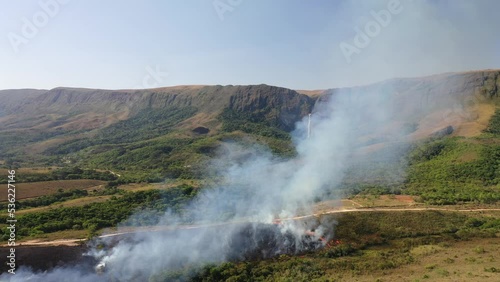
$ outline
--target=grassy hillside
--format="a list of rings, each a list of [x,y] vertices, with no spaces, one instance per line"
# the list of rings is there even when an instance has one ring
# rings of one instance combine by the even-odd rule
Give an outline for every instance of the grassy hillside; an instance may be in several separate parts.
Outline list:
[[[190,107],[184,108],[168,108],[145,110],[139,113],[132,118],[122,121],[116,123],[99,131],[93,138],[83,138],[70,141],[49,149],[44,152],[47,155],[64,155],[70,153],[77,152],[82,149],[96,145],[115,145],[131,143],[138,141],[151,139],[160,136],[165,135],[172,131],[175,126],[180,122],[192,116],[197,109]]]
[[[221,140],[248,138],[267,145],[277,154],[292,157],[295,153],[291,145],[289,133],[294,129],[294,124],[311,111],[316,100],[328,99],[331,95],[348,95],[353,103],[364,104],[363,94],[380,93],[390,100],[397,112],[399,124],[391,130],[408,132],[408,136],[414,139],[426,138],[435,131],[448,126],[456,127],[456,132],[473,132],[469,129],[482,127],[479,121],[488,120],[490,116],[475,108],[478,104],[495,105],[498,99],[499,70],[449,74],[411,79],[396,79],[361,87],[324,90],[321,96],[310,97],[289,89],[265,85],[233,86],[183,86],[142,90],[113,90],[58,88],[46,91],[22,90],[1,92],[0,98],[6,106],[0,125],[0,161],[11,167],[50,166],[74,166],[121,171],[135,181],[155,181],[161,178],[198,178],[198,170],[190,168],[213,155],[215,149]],[[369,136],[374,146],[388,140]],[[204,133],[197,133],[196,128],[203,128]],[[13,99],[14,94],[25,99]]]
[[[13,101],[13,106],[20,110],[6,115],[0,126],[0,161],[8,167],[53,166],[63,167],[74,166],[86,168],[114,170],[125,176],[126,181],[144,181],[153,182],[168,178],[198,178],[204,161],[214,156],[216,148],[222,141],[246,139],[269,146],[277,155],[290,156],[294,154],[289,134],[297,121],[311,110],[314,100],[289,89],[263,85],[249,86],[187,86],[135,91],[121,90],[116,91],[62,88],[38,92],[30,99]]]
[[[410,153],[408,158],[410,165],[407,179],[406,192],[419,195],[424,202],[435,204],[454,204],[464,202],[493,203],[500,200],[500,130],[500,111],[497,110],[491,119],[488,126],[481,135],[473,138],[453,137],[426,141],[416,146]]]
[[[194,267],[153,275],[150,281],[327,281],[392,281],[399,280],[412,276],[415,281],[419,279],[435,279],[479,281],[495,281],[498,276],[498,260],[495,256],[500,246],[495,234],[500,231],[500,221],[491,216],[472,215],[444,212],[422,212],[402,212],[397,214],[381,212],[373,213],[356,213],[335,217],[338,223],[334,244],[320,251],[298,255],[282,255],[273,259],[241,262],[229,262],[218,266],[206,265],[200,270]],[[474,239],[475,244],[466,244],[470,239]],[[404,271],[412,267],[412,272]]]
[[[112,190],[115,195],[109,200],[105,202],[98,202],[89,204],[82,206],[64,207],[60,207],[44,211],[25,214],[18,216],[18,220],[23,222],[22,228],[17,231],[18,239],[29,236],[39,236],[44,234],[67,230],[87,230],[91,236],[98,230],[107,227],[113,227],[129,218],[132,213],[141,210],[143,211],[142,216],[138,222],[128,222],[135,225],[155,225],[167,209],[183,214],[183,205],[197,193],[197,190],[190,186],[183,185],[166,190],[153,190],[134,192],[128,192]],[[33,206],[39,206],[32,200],[20,201],[18,208],[21,209]],[[1,224],[2,240],[8,240],[7,228],[3,228],[5,224]],[[65,194],[61,192],[51,197],[56,197],[60,200]],[[71,199],[77,196],[72,193],[67,195],[66,199]],[[39,203],[48,198],[48,196],[37,199]],[[3,223],[7,219],[7,215],[2,215]]]

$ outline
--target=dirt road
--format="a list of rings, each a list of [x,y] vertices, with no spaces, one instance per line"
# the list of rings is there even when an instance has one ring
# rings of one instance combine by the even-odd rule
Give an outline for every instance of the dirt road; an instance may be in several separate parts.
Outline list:
[[[317,217],[321,215],[342,213],[363,212],[393,212],[416,211],[442,211],[465,212],[479,212],[500,211],[500,208],[458,209],[450,208],[428,207],[417,207],[395,208],[390,208],[374,207],[372,208],[334,209],[318,213],[294,217],[277,219],[279,222]],[[249,222],[248,221],[241,221],[235,221],[220,223],[193,225],[161,226],[133,227],[135,228],[124,228],[117,231],[111,231],[98,237],[102,239],[115,237],[144,232],[156,232],[174,230],[183,230],[205,228],[229,225],[234,224],[239,224]],[[84,239],[67,239],[63,240],[46,241],[38,240],[32,240],[18,243],[19,246],[73,246],[81,244],[87,240]],[[6,247],[5,244],[0,247]]]

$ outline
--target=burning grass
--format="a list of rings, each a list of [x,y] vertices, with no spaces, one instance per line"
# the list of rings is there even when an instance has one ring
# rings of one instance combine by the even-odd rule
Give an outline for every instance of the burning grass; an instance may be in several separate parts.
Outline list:
[[[495,281],[495,261],[487,261],[495,258],[491,255],[498,250],[500,243],[496,235],[500,230],[499,211],[462,213],[439,211],[375,211],[373,212],[357,212],[329,215],[295,221],[302,233],[292,233],[281,225],[287,222],[276,224],[240,223],[235,233],[228,237],[220,236],[208,236],[217,240],[226,240],[227,244],[225,259],[231,261],[220,265],[186,265],[180,257],[182,267],[148,277],[152,281],[225,281],[272,281],[287,279],[292,281],[331,280],[351,280],[370,281],[388,275],[392,278],[384,281],[400,281],[405,269],[413,269],[411,273],[406,273],[416,279],[425,275],[436,278],[441,277],[454,277],[459,280],[463,277],[484,278],[488,281]],[[200,229],[187,228],[180,230],[164,230],[164,235],[157,236],[165,240],[170,236],[187,235],[180,237],[195,242]],[[455,257],[454,245],[463,243],[458,250],[465,247],[472,250],[466,254],[471,258]],[[338,223],[337,227],[331,226],[322,231],[314,229],[321,222]],[[206,227],[216,235],[224,230],[223,226]],[[453,267],[461,264],[468,269],[477,268],[466,273]],[[200,245],[209,248],[212,239]],[[478,271],[477,266],[492,271]],[[432,269],[424,267],[427,265],[436,265]],[[470,249],[473,242],[477,242],[474,249]],[[334,230],[336,237],[331,237]],[[127,239],[121,237],[120,242]]]
[[[322,248],[302,252],[299,256],[293,253],[277,254],[269,259],[255,259],[242,262],[229,262],[218,266],[208,265],[198,271],[194,268],[187,268],[177,271],[169,271],[153,276],[150,281],[167,281],[171,280],[186,281],[325,281],[373,281],[379,278],[383,281],[414,281],[405,279],[410,276],[417,279],[427,276],[436,278],[452,277],[456,280],[464,279],[478,281],[483,278],[487,281],[498,281],[498,273],[489,270],[495,269],[496,258],[493,254],[500,249],[500,240],[494,235],[500,231],[500,225],[495,223],[499,213],[492,213],[496,217],[481,217],[481,213],[465,214],[450,212],[415,211],[413,212],[386,212],[352,213],[337,215],[333,218],[338,220],[335,237]],[[470,218],[482,218],[474,228]],[[486,235],[480,230],[492,228],[493,232]],[[482,246],[485,252],[475,252],[478,246]],[[432,269],[424,267],[427,265],[436,265]],[[246,240],[250,236],[241,236],[241,240]]]

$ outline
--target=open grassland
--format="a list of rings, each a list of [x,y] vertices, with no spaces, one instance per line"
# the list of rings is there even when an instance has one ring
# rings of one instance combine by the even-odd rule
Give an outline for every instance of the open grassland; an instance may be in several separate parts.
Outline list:
[[[295,257],[283,256],[277,259],[269,261],[242,263],[233,268],[234,264],[228,263],[218,268],[221,272],[214,271],[210,274],[205,272],[194,281],[215,281],[208,278],[214,275],[220,275],[235,274],[227,279],[218,281],[246,281],[238,278],[240,273],[248,274],[251,280],[256,281],[378,281],[406,281],[410,282],[425,281],[486,281],[497,282],[500,278],[499,264],[500,260],[496,254],[500,251],[500,238],[479,238],[471,241],[446,241],[435,244],[425,244],[398,250],[401,241],[392,242],[395,246],[390,245],[369,247],[350,256],[331,258],[314,258],[309,256]],[[152,281],[168,281],[161,279]]]
[[[72,244],[77,240],[84,240],[88,238],[88,232],[85,230],[66,230],[58,232],[45,234],[38,234],[31,237],[30,240],[23,240],[19,242],[22,245],[35,245],[39,243],[43,243],[43,245],[52,245],[50,244],[57,245],[59,244],[64,245]]]
[[[56,208],[73,207],[77,207],[84,206],[89,204],[105,202],[114,196],[108,195],[104,195],[102,196],[91,196],[69,200],[52,204],[51,205],[38,207],[19,210],[15,213],[18,215],[21,215],[46,211],[51,210]],[[120,197],[119,196],[114,197]]]
[[[201,181],[199,180],[176,179],[171,180],[161,183],[131,183],[119,186],[120,190],[132,192],[144,191],[158,189],[169,189],[177,186],[184,185],[188,185],[194,187],[200,187]]]
[[[17,233],[17,239],[28,238],[42,234],[54,233],[69,230],[86,230],[89,235],[94,235],[97,230],[108,227],[112,227],[128,219],[135,211],[143,210],[144,217],[136,218],[137,222],[130,222],[139,225],[149,226],[157,224],[160,218],[168,208],[174,213],[189,212],[185,207],[187,202],[197,193],[197,189],[186,185],[182,185],[168,189],[153,189],[135,192],[119,191],[114,188],[104,188],[102,192],[109,192],[114,193],[100,196],[111,196],[107,198],[88,198],[83,197],[69,200],[62,205],[58,202],[55,207],[35,206],[43,209],[23,213],[21,209],[16,220],[23,223]],[[2,240],[8,239],[7,229],[2,229]],[[7,215],[1,214],[1,220],[6,221]],[[89,199],[89,203],[82,203]]]
[[[19,168],[15,170],[16,172],[16,174],[47,174],[54,170],[55,170],[59,167],[22,167],[24,168]],[[3,176],[7,176],[9,170],[7,169],[0,169],[0,177]]]
[[[411,255],[415,257],[415,262],[393,270],[378,271],[371,275],[363,275],[356,277],[357,281],[372,281],[378,279],[381,281],[500,281],[500,261],[497,255],[500,251],[500,238],[490,238],[484,239],[480,238],[474,240],[457,242],[443,243],[436,245],[424,245],[413,247],[410,251]]]
[[[176,272],[164,272],[153,277],[150,281],[172,281],[187,275],[192,275],[192,281],[500,281],[500,260],[497,255],[500,250],[500,211],[463,213],[439,211],[408,211],[406,212],[357,212],[322,216],[335,219],[338,223],[334,240],[338,242],[318,251],[296,255],[282,255],[273,259],[241,262],[229,262],[218,266],[206,265],[200,270],[186,269]]]
[[[373,195],[367,194],[369,195],[358,195],[349,199],[355,206],[360,207],[411,207],[419,206],[423,205],[415,202],[415,196],[405,195]]]
[[[273,260],[236,264],[228,263],[217,268],[220,272],[213,270],[209,274],[207,270],[194,281],[217,281],[210,279],[215,276],[223,277],[221,281],[362,281],[387,281],[406,281],[410,282],[425,281],[488,281],[495,282],[500,281],[500,260],[497,255],[500,251],[500,238],[479,238],[468,241],[443,241],[436,244],[426,244],[400,249],[401,240],[386,245],[369,247],[348,256],[332,258],[324,258],[307,256],[297,257],[283,256]],[[241,279],[241,274],[249,276],[250,280]],[[152,281],[168,281],[161,278]]]
[[[463,122],[458,126],[453,134],[455,136],[472,137],[480,135],[488,126],[491,118],[495,113],[495,105],[491,104],[482,103],[476,105],[471,109],[462,115],[468,119],[464,122]]]
[[[40,182],[24,183],[20,183],[16,184],[16,199],[19,200],[37,197],[54,194],[61,190],[65,191],[72,190],[96,190],[104,188],[106,182],[98,180],[82,179],[78,180],[66,180],[48,181]],[[7,201],[7,193],[0,193],[0,201]]]
[[[381,195],[361,194],[348,199],[336,200],[327,200],[316,203],[312,209],[315,214],[319,214],[332,211],[333,210],[348,210],[364,208],[412,208],[425,207],[425,204],[414,202],[414,196],[406,195]]]

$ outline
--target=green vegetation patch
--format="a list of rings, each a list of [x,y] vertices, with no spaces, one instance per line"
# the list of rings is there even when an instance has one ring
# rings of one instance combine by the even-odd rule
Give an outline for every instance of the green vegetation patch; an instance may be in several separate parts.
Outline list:
[[[485,130],[486,133],[494,134],[495,135],[500,135],[500,109],[497,109],[492,117],[489,122],[488,126]]]
[[[70,166],[66,167],[53,170],[48,173],[16,173],[16,183],[36,182],[58,180],[92,179],[107,181],[112,181],[117,179],[117,176],[108,171],[100,171],[92,169],[83,169],[77,166]],[[0,179],[0,184],[6,184],[8,180],[7,178],[2,178],[4,179]]]
[[[17,234],[19,238],[47,233],[73,229],[87,229],[92,236],[99,229],[107,227],[113,227],[127,219],[135,212],[143,211],[141,220],[136,222],[128,222],[137,225],[152,225],[157,224],[160,217],[168,209],[180,215],[184,212],[183,207],[198,191],[192,187],[187,185],[183,185],[166,190],[152,190],[136,192],[125,192],[119,197],[114,197],[110,200],[106,202],[89,204],[81,207],[64,207],[52,209],[48,211],[26,214],[18,217],[18,221],[23,223]],[[3,240],[8,240],[7,229],[2,228],[3,234],[0,234]],[[7,220],[6,215],[0,218],[4,223]]]
[[[140,112],[136,115],[129,119],[121,121],[108,127],[101,129],[95,137],[75,140],[67,142],[59,146],[49,149],[44,153],[48,155],[59,155],[77,152],[86,148],[97,145],[110,144],[125,144],[150,139],[167,134],[172,131],[174,126],[180,122],[190,117],[196,113],[196,108],[192,107],[180,108],[169,108],[151,109],[147,109]]]
[[[263,114],[267,111],[265,110],[255,113],[239,112],[229,109],[225,109],[218,118],[223,122],[222,130],[226,132],[238,131],[239,130],[247,133],[286,140],[290,140],[290,134],[280,128],[278,119],[270,120]]]
[[[497,186],[500,182],[500,145],[479,143],[468,139],[455,137],[436,140],[431,140],[417,146],[409,155],[410,166],[408,170],[406,187],[408,192],[415,195],[419,195],[424,202],[432,204],[454,204],[464,202],[494,203],[500,200],[500,190]],[[478,156],[469,160],[464,160],[463,156],[472,152]]]

